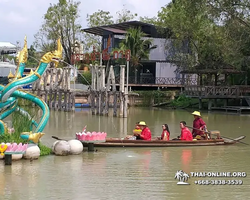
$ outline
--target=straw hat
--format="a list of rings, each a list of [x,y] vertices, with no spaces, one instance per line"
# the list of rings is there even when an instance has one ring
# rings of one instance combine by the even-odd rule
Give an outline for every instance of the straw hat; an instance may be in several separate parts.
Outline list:
[[[195,111],[191,114],[193,115],[201,117],[201,116],[200,112],[196,111]]]
[[[146,126],[146,123],[144,121],[140,121],[138,125]]]

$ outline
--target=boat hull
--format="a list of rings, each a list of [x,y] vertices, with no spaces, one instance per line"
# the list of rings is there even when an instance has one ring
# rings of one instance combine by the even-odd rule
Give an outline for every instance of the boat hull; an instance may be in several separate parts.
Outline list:
[[[236,143],[236,141],[228,142],[226,142],[222,139],[204,140],[188,141],[172,140],[168,141],[156,140],[147,141],[141,140],[131,140],[111,139],[107,139],[106,142],[102,143],[94,143],[95,147],[176,147],[195,146],[208,146],[223,145],[227,145]]]

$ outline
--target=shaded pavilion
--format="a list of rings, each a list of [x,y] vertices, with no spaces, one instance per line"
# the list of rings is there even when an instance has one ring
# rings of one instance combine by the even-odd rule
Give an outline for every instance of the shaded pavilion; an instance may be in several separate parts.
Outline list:
[[[240,74],[242,74],[245,78],[245,85],[247,85],[247,75],[246,71],[239,70],[234,68],[234,67],[228,65],[222,68],[218,69],[210,69],[208,68],[202,69],[203,66],[202,65],[198,65],[191,69],[183,70],[180,73],[184,75],[187,74],[197,74],[198,76],[198,81],[199,85],[211,85],[218,86],[219,80],[224,79],[223,85],[228,85],[227,81],[226,83],[227,78],[233,75]],[[206,74],[207,84],[205,81],[205,76]]]

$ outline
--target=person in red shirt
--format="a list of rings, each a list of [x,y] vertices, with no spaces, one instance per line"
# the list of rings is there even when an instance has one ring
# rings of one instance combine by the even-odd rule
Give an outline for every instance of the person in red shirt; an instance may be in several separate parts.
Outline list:
[[[167,140],[168,141],[170,136],[170,132],[169,129],[168,124],[163,124],[162,127],[163,130],[161,136],[161,140]]]
[[[195,137],[198,135],[206,137],[204,134],[204,131],[207,131],[206,124],[202,119],[201,116],[200,112],[196,111],[195,111],[191,114],[194,115],[193,128],[194,128],[192,132],[194,138]],[[200,129],[200,131],[198,130],[194,130],[196,129]]]
[[[186,127],[186,123],[185,121],[181,121],[180,123],[181,133],[180,140],[191,141],[193,140],[193,137],[191,131]]]
[[[151,133],[150,129],[149,129],[144,121],[140,121],[138,125],[139,125],[139,126],[142,131],[143,132],[134,134],[137,138],[137,139],[142,140],[151,140]]]

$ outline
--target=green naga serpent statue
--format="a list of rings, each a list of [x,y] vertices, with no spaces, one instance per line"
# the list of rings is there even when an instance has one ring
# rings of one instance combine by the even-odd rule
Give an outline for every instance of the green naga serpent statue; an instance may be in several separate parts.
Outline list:
[[[19,111],[22,114],[27,116],[31,119],[29,113],[21,109],[17,105],[18,98],[26,99],[31,101],[41,108],[43,113],[41,118],[38,123],[32,120],[32,124],[30,128],[30,132],[25,132],[21,133],[21,138],[26,139],[34,143],[38,143],[39,139],[44,135],[43,131],[48,121],[49,117],[49,109],[47,105],[43,100],[36,96],[27,92],[20,90],[23,86],[31,84],[40,79],[47,69],[50,62],[54,62],[57,68],[59,61],[62,57],[62,46],[59,38],[57,42],[58,49],[52,52],[48,52],[42,57],[38,67],[35,72],[31,72],[28,76],[22,78],[28,55],[26,37],[24,47],[20,53],[19,51],[18,58],[18,63],[19,61],[18,67],[16,71],[15,76],[10,74],[9,79],[10,77],[10,82],[6,86],[0,85],[0,134],[4,134],[7,128],[5,124],[2,120],[8,116],[15,111]],[[33,125],[35,126],[34,134],[32,133]]]

